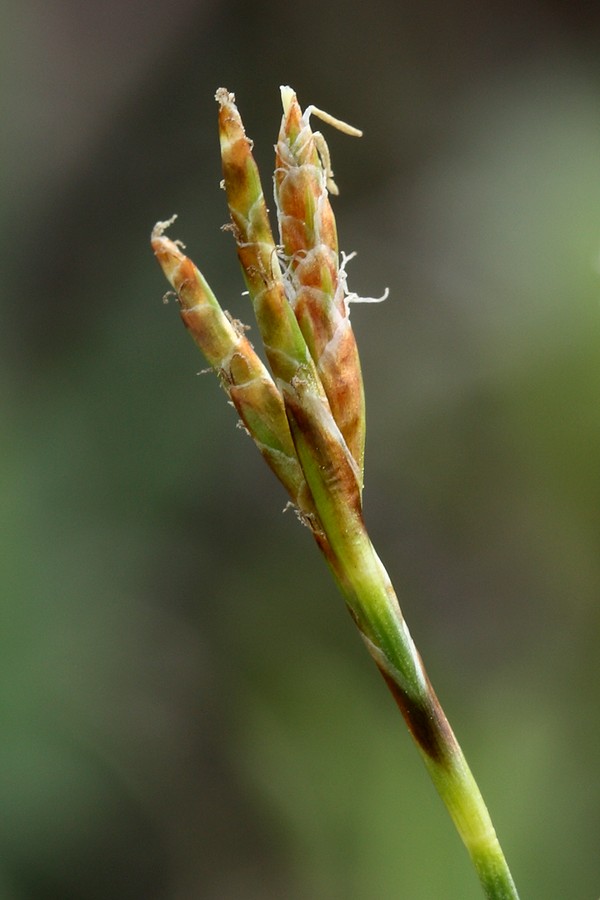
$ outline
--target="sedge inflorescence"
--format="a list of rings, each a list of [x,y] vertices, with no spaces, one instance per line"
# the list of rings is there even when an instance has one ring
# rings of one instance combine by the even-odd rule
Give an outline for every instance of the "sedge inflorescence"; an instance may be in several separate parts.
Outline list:
[[[346,264],[352,255],[339,254],[335,219],[328,195],[337,193],[328,147],[322,135],[310,128],[311,115],[353,136],[361,132],[311,105],[303,112],[291,87],[281,87],[283,116],[276,146],[274,188],[279,236],[275,242],[256,163],[233,94],[221,87],[217,92],[223,177],[231,219],[227,228],[233,232],[247,289],[259,327],[270,372],[257,355],[241,327],[222,308],[201,272],[183,252],[183,246],[164,234],[174,219],[157,223],[152,234],[152,249],[176,293],[183,322],[219,377],[244,426],[287,491],[301,518],[309,524],[323,545],[324,537],[311,480],[298,448],[298,430],[308,433],[311,450],[319,453],[321,470],[334,490],[344,490],[348,504],[359,513],[363,480],[365,432],[364,392],[358,352],[349,317],[349,300],[361,299],[347,290]]]

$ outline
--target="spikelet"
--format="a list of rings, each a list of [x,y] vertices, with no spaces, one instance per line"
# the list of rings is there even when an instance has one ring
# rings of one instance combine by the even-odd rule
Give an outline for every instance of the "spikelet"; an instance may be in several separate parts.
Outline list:
[[[219,105],[219,130],[225,190],[231,217],[231,229],[236,240],[238,255],[264,345],[266,354],[275,379],[289,384],[298,375],[324,398],[325,394],[318,378],[315,367],[287,297],[256,163],[252,155],[252,144],[246,135],[233,95],[222,87],[215,95]]]
[[[312,524],[315,520],[312,500],[296,455],[281,395],[266,368],[245,336],[241,327],[235,325],[222,309],[206,281],[193,262],[182,253],[179,245],[163,234],[170,222],[158,222],[152,233],[152,247],[165,275],[177,294],[181,318],[211,367],[215,369],[227,394],[239,414],[244,425],[268,464],[283,484],[301,515]]]
[[[333,416],[357,465],[361,488],[363,478],[365,431],[365,406],[363,385],[357,346],[350,323],[345,295],[345,275],[340,271],[336,226],[328,192],[337,193],[326,145],[321,135],[312,131],[308,122],[311,112],[349,133],[359,135],[358,131],[311,107],[303,114],[294,92],[288,87],[282,87],[283,117],[277,145],[274,184],[287,293],[330,405]]]

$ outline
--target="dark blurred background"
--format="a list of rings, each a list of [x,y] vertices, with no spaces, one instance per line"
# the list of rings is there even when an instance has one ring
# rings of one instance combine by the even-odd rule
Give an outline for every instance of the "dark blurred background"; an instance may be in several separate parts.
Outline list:
[[[154,221],[180,213],[171,235],[182,238],[228,310],[250,322],[231,236],[218,230],[227,217],[220,172],[214,92],[221,84],[235,92],[269,192],[282,82],[294,86],[303,105],[313,103],[365,130],[361,142],[325,130],[341,195],[335,202],[341,246],[359,252],[349,271],[350,289],[374,297],[391,288],[386,304],[353,307],[369,405],[365,514],[426,664],[484,792],[524,899],[597,898],[600,890],[599,677],[600,503],[600,6],[583,2],[518,0],[278,4],[264,0],[134,0],[98,2],[6,0],[0,9],[2,136],[0,228],[2,233],[1,396],[0,896],[4,900],[439,900],[477,900],[481,894],[470,863],[308,534],[283,507],[286,499],[227,405],[182,326],[148,244]]]

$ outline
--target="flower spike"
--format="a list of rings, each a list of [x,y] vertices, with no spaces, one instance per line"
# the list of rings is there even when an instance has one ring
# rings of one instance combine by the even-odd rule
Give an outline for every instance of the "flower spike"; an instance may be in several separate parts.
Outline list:
[[[153,230],[151,241],[155,255],[165,275],[177,294],[182,320],[211,367],[218,373],[223,387],[266,461],[286,489],[300,513],[311,521],[315,519],[311,496],[295,453],[282,398],[269,373],[239,326],[223,311],[205,279],[190,259],[183,254],[178,244],[165,236],[164,232],[172,220],[157,223]]]
[[[224,182],[239,258],[267,355],[274,377],[288,383],[300,372],[322,395],[322,389],[304,339],[287,300],[276,247],[271,229],[257,166],[252,154],[252,145],[246,135],[233,95],[224,88],[217,90],[216,98],[219,104],[219,128]]]
[[[365,433],[365,409],[363,384],[357,346],[349,318],[349,310],[345,292],[345,274],[340,269],[336,225],[328,194],[332,180],[327,146],[321,136],[312,132],[308,120],[311,111],[337,127],[350,128],[310,106],[303,114],[292,88],[282,86],[281,91],[284,112],[277,144],[274,184],[282,250],[287,276],[287,293],[329,402],[331,410],[358,468],[361,487],[363,478]]]

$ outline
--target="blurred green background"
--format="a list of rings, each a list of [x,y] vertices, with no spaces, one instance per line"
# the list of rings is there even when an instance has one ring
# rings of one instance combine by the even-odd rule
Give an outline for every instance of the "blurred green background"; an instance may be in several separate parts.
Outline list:
[[[524,900],[597,900],[600,890],[599,676],[600,496],[600,6],[577,0],[513,0],[276,4],[267,0],[133,0],[100,2],[5,0],[0,11],[2,134],[0,227],[4,252],[1,341],[0,899],[5,900],[439,900],[478,900],[480,891],[466,855],[306,530],[282,510],[286,499],[234,417],[186,334],[148,246],[152,224],[178,211],[177,235],[232,313],[250,322],[231,236],[218,230],[225,220],[213,94],[221,84],[234,90],[268,187],[280,114],[279,85],[365,130],[361,142],[325,129],[341,194],[335,202],[341,246],[359,252],[349,271],[350,289],[372,296],[391,288],[386,304],[353,308],[369,403],[365,514],[428,670],[481,785]]]

